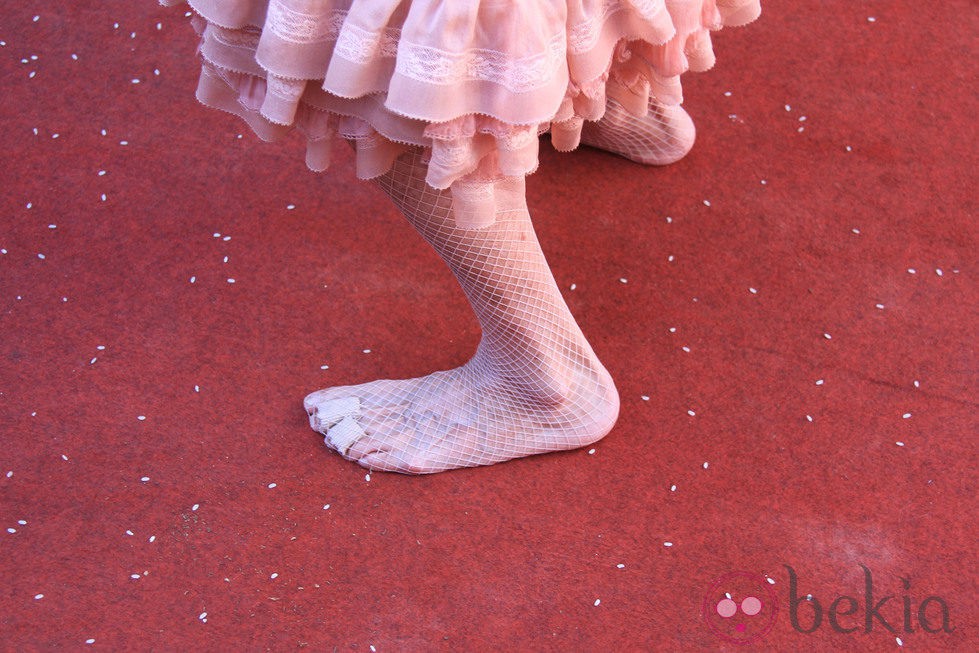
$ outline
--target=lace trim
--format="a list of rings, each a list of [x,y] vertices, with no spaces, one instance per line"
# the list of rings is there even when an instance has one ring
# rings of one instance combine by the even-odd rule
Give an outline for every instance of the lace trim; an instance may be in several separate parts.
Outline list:
[[[530,126],[525,129],[513,131],[509,131],[505,134],[495,135],[498,145],[504,150],[513,151],[523,149],[532,145],[538,140],[538,131],[537,126]]]
[[[601,16],[598,21],[593,17],[588,20],[575,24],[569,31],[569,50],[574,54],[579,54],[589,51],[598,43],[601,27],[613,13],[623,9],[622,4],[619,0],[605,0],[602,4]]]
[[[306,83],[305,80],[289,79],[269,74],[267,77],[267,92],[272,95],[290,102],[297,102],[304,92]]]
[[[450,52],[429,46],[400,42],[401,29],[390,27],[377,31],[370,31],[345,22],[349,13],[345,10],[336,10],[324,14],[308,13],[291,8],[282,2],[273,0],[268,7],[265,28],[283,40],[300,44],[335,41],[334,54],[354,63],[365,64],[380,58],[397,58],[396,70],[399,74],[427,83],[445,86],[472,81],[485,81],[500,85],[512,92],[522,93],[538,89],[552,82],[565,57],[565,34],[557,34],[548,42],[545,52],[521,58],[512,58],[506,53],[489,49],[472,49],[461,52]],[[652,21],[664,8],[663,0],[603,0],[600,13],[574,25],[567,31],[568,49],[572,54],[582,54],[594,48],[600,37],[602,27],[614,13],[628,9],[637,12],[645,20]],[[243,47],[251,46],[258,34],[238,32],[225,32],[220,40]]]
[[[396,28],[387,28],[380,32],[371,32],[352,25],[347,25],[340,31],[334,51],[335,54],[354,63],[363,64],[367,63],[378,58],[392,58],[398,55],[401,30]]]
[[[472,81],[485,81],[497,84],[514,93],[528,92],[544,86],[553,80],[564,59],[564,35],[555,35],[547,45],[545,52],[521,58],[511,58],[506,53],[485,49],[473,49],[458,53],[451,53],[436,48],[401,42],[396,69],[399,74],[424,82],[446,86]]]
[[[516,94],[534,91],[553,83],[565,62],[568,53],[583,54],[594,48],[601,37],[602,27],[620,11],[632,12],[651,24],[667,18],[664,0],[603,0],[598,11],[572,25],[567,31],[556,34],[546,43],[544,51],[522,57],[491,49],[477,48],[454,52],[401,40],[402,29],[390,27],[369,31],[348,22],[349,11],[339,9],[322,13],[308,13],[289,7],[287,3],[296,4],[295,0],[270,0],[264,29],[284,40],[298,44],[334,41],[333,54],[360,66],[382,59],[395,59],[396,73],[435,86],[448,87],[474,81],[489,82]],[[238,30],[224,29],[211,24],[213,38],[227,47],[257,49],[262,30],[253,26]],[[268,93],[287,101],[298,101],[305,89],[303,82],[270,75]],[[709,50],[709,44],[694,41],[686,43],[692,57]],[[755,0],[717,0],[724,4],[750,4]]]
[[[437,149],[433,149],[433,156],[438,163],[451,170],[456,170],[462,168],[469,163],[472,157],[471,143],[467,142],[459,142],[461,143],[442,144]]]
[[[573,54],[582,54],[591,50],[596,46],[603,26],[613,14],[625,9],[630,8],[639,13],[643,20],[651,22],[664,8],[663,0],[635,0],[628,2],[621,0],[604,0],[599,17],[593,16],[586,20],[573,25],[568,32],[569,44],[569,51]]]
[[[484,181],[465,181],[457,180],[452,185],[452,190],[454,195],[459,195],[459,199],[471,202],[485,202],[493,199],[494,189],[492,182]]]
[[[633,0],[629,4],[637,10],[644,20],[651,22],[655,16],[665,9],[665,5],[663,0]]]
[[[261,35],[261,31],[256,28],[246,28],[238,30],[233,30],[217,26],[212,24],[209,33],[215,40],[226,46],[254,50],[258,47]]]
[[[284,40],[299,43],[309,43],[336,40],[340,32],[347,15],[345,10],[336,10],[327,14],[318,15],[305,13],[286,6],[280,2],[273,2],[269,4],[266,21],[266,28]]]

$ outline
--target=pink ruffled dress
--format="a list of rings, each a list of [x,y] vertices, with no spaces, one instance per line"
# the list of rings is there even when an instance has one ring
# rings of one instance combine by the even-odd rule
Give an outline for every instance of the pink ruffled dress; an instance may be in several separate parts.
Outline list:
[[[307,167],[317,171],[328,169],[336,136],[355,141],[357,176],[366,180],[384,174],[398,155],[414,145],[424,147],[428,161],[427,183],[437,189],[451,188],[455,213],[476,225],[493,221],[485,212],[496,179],[530,174],[537,168],[539,135],[548,130],[558,151],[577,148],[583,121],[601,119],[608,95],[636,114],[645,116],[651,97],[665,106],[682,102],[681,73],[708,70],[714,63],[710,31],[753,21],[760,13],[759,0],[188,0],[201,41],[202,71],[196,96],[204,104],[242,116],[261,139],[272,141],[296,127],[307,138]],[[182,4],[185,0],[159,0],[164,5]]]

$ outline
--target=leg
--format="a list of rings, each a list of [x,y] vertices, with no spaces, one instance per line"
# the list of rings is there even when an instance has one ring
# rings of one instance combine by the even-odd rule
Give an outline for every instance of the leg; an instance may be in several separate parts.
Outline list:
[[[495,224],[483,229],[459,229],[452,220],[450,193],[437,191],[424,184],[425,166],[416,152],[401,158],[379,183],[425,239],[434,247],[456,276],[481,324],[483,335],[475,356],[462,367],[411,380],[383,381],[319,391],[305,398],[312,428],[325,434],[328,445],[367,468],[412,473],[428,473],[459,467],[483,465],[534,454],[583,446],[602,438],[611,428],[618,414],[618,396],[608,374],[584,338],[562,298],[537,241],[525,203],[523,178],[497,184],[497,216]]]
[[[678,105],[673,106],[660,104],[654,100],[650,101],[647,115],[640,119],[628,112],[616,100],[608,98],[606,112],[602,119],[596,122],[586,122],[583,128],[581,143],[615,153],[636,162],[648,165],[667,165],[684,157],[693,146],[696,133],[694,125],[688,114]]]

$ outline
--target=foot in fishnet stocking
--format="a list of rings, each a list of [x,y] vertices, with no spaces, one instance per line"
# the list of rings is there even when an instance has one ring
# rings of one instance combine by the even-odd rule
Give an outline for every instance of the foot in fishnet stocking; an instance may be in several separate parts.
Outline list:
[[[457,277],[481,324],[483,335],[475,356],[461,367],[410,380],[383,380],[356,386],[338,387],[311,393],[304,402],[312,428],[324,434],[327,445],[369,469],[426,474],[459,467],[484,465],[529,455],[584,446],[604,437],[617,419],[619,399],[611,379],[584,338],[562,298],[538,244],[526,207],[522,178],[499,183],[496,188],[496,222],[482,229],[457,228],[451,214],[451,193],[432,189],[424,183],[425,166],[416,152],[397,161],[391,171],[380,179],[380,184],[425,239],[436,249]]]
[[[667,165],[684,157],[691,149],[695,141],[696,131],[692,120],[680,105],[663,105],[651,100],[647,116],[636,117],[615,100],[609,97],[603,118],[596,122],[585,122],[580,140],[583,144],[618,154],[635,162],[650,165]]]

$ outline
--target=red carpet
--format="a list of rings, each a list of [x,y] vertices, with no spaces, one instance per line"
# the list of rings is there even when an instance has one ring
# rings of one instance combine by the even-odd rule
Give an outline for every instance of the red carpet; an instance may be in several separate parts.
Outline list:
[[[197,106],[193,32],[178,11],[158,9],[149,1],[12,1],[0,20],[4,148],[0,269],[0,500],[3,572],[0,630],[4,650],[135,650],[669,650],[781,650],[977,650],[976,406],[975,5],[969,1],[769,3],[760,22],[716,36],[719,63],[711,73],[686,77],[686,106],[700,129],[693,153],[675,166],[651,170],[591,149],[563,156],[543,147],[541,170],[529,180],[530,202],[545,250],[575,315],[617,382],[624,402],[618,427],[593,448],[420,478],[365,471],[329,452],[308,426],[300,401],[311,390],[334,384],[410,376],[463,363],[479,337],[453,278],[374,187],[354,180],[348,154],[325,176],[305,170],[301,143],[260,144],[237,119]],[[730,590],[762,600],[760,613],[722,618],[716,610]]]

